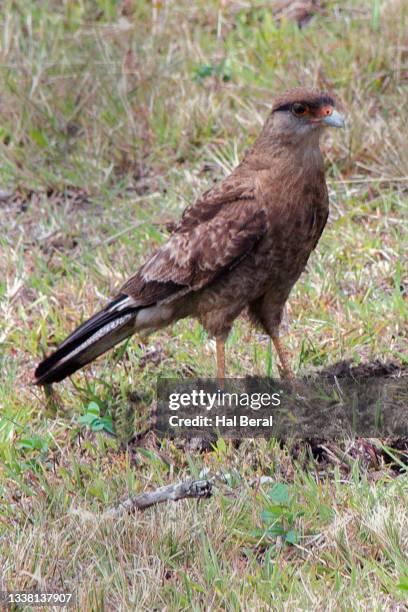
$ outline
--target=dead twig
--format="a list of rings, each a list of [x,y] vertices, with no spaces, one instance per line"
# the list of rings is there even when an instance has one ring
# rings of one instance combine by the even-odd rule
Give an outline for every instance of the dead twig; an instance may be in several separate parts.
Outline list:
[[[159,488],[154,491],[141,494],[130,498],[122,502],[117,506],[104,513],[104,517],[109,518],[117,518],[126,513],[132,512],[135,510],[144,510],[156,504],[171,500],[176,501],[187,498],[208,499],[212,494],[212,483],[208,480],[190,480],[165,486]]]

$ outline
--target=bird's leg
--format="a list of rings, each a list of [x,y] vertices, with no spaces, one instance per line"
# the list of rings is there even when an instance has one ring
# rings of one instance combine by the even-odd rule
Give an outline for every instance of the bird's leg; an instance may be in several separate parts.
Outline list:
[[[217,378],[219,381],[223,381],[225,377],[225,340],[221,338],[217,337],[216,340],[216,349],[217,371]],[[222,385],[223,387],[223,382]]]
[[[286,378],[290,380],[296,378],[289,364],[289,353],[288,351],[281,341],[280,337],[276,335],[271,336],[272,340],[280,361],[282,368],[281,372],[284,378]]]

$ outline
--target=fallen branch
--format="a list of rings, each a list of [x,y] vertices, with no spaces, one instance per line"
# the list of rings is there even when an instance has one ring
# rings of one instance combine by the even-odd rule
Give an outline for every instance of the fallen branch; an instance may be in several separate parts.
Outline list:
[[[104,517],[109,518],[117,518],[123,514],[132,512],[135,510],[144,510],[155,504],[161,503],[169,500],[176,501],[187,498],[205,499],[211,497],[212,493],[212,483],[208,480],[188,480],[183,482],[160,487],[154,491],[141,494],[130,498],[122,502],[117,506],[104,513]]]

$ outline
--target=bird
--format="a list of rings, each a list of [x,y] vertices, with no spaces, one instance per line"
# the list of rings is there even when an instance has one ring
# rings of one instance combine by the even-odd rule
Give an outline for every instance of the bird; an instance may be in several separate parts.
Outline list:
[[[216,344],[217,378],[225,379],[225,342],[236,318],[246,312],[251,322],[270,336],[279,359],[281,377],[293,378],[289,356],[279,333],[285,306],[292,288],[305,268],[310,255],[316,247],[328,219],[329,203],[323,156],[319,144],[322,133],[326,127],[344,128],[345,122],[333,95],[312,87],[296,87],[276,96],[260,133],[234,170],[185,209],[166,242],[155,251],[124,284],[117,294],[105,307],[83,323],[37,366],[34,377],[34,384],[47,385],[61,381],[133,334],[147,335],[186,317],[196,318]]]

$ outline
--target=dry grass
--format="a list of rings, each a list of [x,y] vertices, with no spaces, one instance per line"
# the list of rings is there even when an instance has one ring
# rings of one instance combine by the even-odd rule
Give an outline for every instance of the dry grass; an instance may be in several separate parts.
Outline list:
[[[39,356],[99,306],[166,235],[165,222],[178,216],[188,202],[231,168],[255,136],[276,91],[302,82],[334,90],[344,106],[349,121],[346,132],[328,134],[325,144],[332,208],[329,225],[290,301],[288,343],[296,370],[303,372],[346,358],[359,362],[378,359],[408,362],[406,244],[408,211],[407,100],[408,70],[407,8],[405,2],[314,2],[299,16],[279,2],[274,13],[262,2],[201,3],[93,2],[59,3],[8,1],[1,17],[0,64],[3,86],[0,101],[0,341],[2,346],[0,404],[0,564],[3,582],[15,588],[51,585],[75,588],[78,609],[368,609],[403,608],[408,585],[406,530],[407,477],[404,469],[396,480],[386,470],[374,484],[357,463],[346,474],[333,467],[320,471],[313,461],[297,462],[274,442],[247,442],[235,450],[222,444],[212,454],[193,456],[167,442],[160,451],[153,446],[122,453],[118,439],[85,431],[77,421],[91,400],[119,420],[131,405],[139,428],[148,413],[158,375],[214,374],[213,346],[198,325],[184,322],[155,336],[149,349],[133,341],[125,350],[103,358],[70,381],[59,385],[56,405],[46,404],[42,393],[28,384]],[[212,500],[197,505],[188,501],[109,524],[99,518],[104,508],[122,496],[200,473],[200,469],[239,471],[242,478],[220,487]],[[237,324],[227,346],[229,375],[277,373],[267,338],[251,330],[244,320]],[[267,474],[277,483],[288,483],[288,498],[277,513],[285,533],[293,527],[298,538],[293,545],[268,534],[260,513],[268,507],[268,486],[252,489],[246,482]],[[137,391],[140,401],[130,404],[129,393]]]

